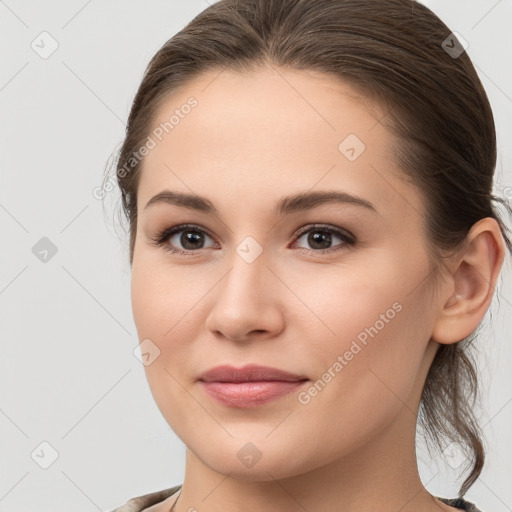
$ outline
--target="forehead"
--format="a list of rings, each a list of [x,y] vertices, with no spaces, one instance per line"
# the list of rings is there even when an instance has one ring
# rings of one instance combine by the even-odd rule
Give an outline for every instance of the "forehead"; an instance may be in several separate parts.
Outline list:
[[[386,114],[375,104],[368,101],[349,85],[335,78],[315,72],[266,67],[250,72],[212,71],[198,77],[164,99],[152,121],[150,133],[154,146],[144,158],[138,193],[139,210],[155,194],[166,188],[204,195],[225,203],[231,197],[230,207],[234,206],[235,199],[250,193],[259,197],[258,209],[266,208],[261,198],[269,198],[268,209],[273,197],[319,188],[339,188],[367,198],[383,210],[402,205],[402,210],[421,209],[421,202],[415,190],[401,179],[393,160],[392,147],[397,141],[378,121]]]

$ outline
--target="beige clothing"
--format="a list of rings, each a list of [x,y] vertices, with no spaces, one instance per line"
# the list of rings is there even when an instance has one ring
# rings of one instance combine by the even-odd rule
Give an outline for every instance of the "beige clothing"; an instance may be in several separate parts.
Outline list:
[[[129,499],[126,503],[115,509],[109,512],[154,512],[159,504],[162,508],[162,502],[174,494],[181,489],[181,484],[176,486]],[[462,510],[468,512],[481,512],[474,503],[469,502],[461,498],[443,498],[436,496],[434,497],[448,505]],[[165,508],[165,512],[168,512],[176,500],[173,498],[169,502],[169,506]]]

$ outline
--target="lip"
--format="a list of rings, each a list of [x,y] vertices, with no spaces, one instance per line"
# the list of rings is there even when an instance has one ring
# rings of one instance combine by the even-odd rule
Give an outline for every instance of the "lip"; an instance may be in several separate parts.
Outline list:
[[[307,379],[307,376],[295,374],[274,368],[252,364],[248,364],[241,368],[237,368],[229,365],[223,365],[215,367],[205,372],[200,376],[199,380],[206,382],[229,382],[233,383],[263,381],[278,381],[295,382]]]
[[[309,379],[302,375],[295,374],[274,368],[255,365],[247,365],[242,368],[236,368],[228,365],[224,365],[213,368],[205,373],[200,377],[199,382],[209,396],[221,404],[232,407],[245,408],[257,407],[294,391],[305,384]]]
[[[234,382],[201,382],[202,386],[210,397],[223,405],[241,408],[251,408],[260,406],[296,390],[308,381],[269,381],[233,383]]]

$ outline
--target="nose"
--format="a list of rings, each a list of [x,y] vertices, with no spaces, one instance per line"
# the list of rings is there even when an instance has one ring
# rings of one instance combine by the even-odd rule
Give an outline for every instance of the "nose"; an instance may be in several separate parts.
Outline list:
[[[284,293],[283,285],[267,265],[267,261],[261,254],[255,261],[248,263],[235,252],[229,270],[211,292],[210,298],[212,305],[207,317],[206,324],[207,329],[218,337],[222,337],[234,341],[248,341],[256,338],[270,338],[279,334],[284,328],[284,312],[282,306],[282,300]]]

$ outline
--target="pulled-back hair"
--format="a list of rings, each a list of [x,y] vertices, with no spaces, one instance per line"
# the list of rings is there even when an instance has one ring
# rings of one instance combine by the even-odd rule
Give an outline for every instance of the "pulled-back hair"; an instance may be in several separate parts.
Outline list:
[[[129,221],[130,237],[130,265],[133,259],[137,222],[137,192],[142,162],[132,158],[147,138],[159,107],[165,98],[194,78],[209,71],[226,69],[247,72],[268,64],[276,67],[317,71],[342,80],[382,107],[386,115],[379,121],[400,140],[394,154],[398,167],[405,177],[419,188],[426,206],[425,227],[431,263],[438,269],[442,266],[443,254],[461,247],[470,228],[481,218],[496,218],[509,252],[512,248],[508,232],[492,202],[499,202],[511,213],[511,208],[505,200],[492,194],[493,178],[496,161],[496,139],[493,115],[486,93],[468,56],[448,27],[428,8],[412,0],[221,0],[207,8],[164,44],[150,61],[131,107],[124,141],[117,155],[116,169],[123,211]],[[470,470],[458,493],[462,497],[481,473],[485,456],[482,432],[473,410],[478,393],[476,365],[471,350],[477,331],[457,343],[439,346],[424,385],[418,417],[427,439],[440,449],[454,441],[467,454]]]

